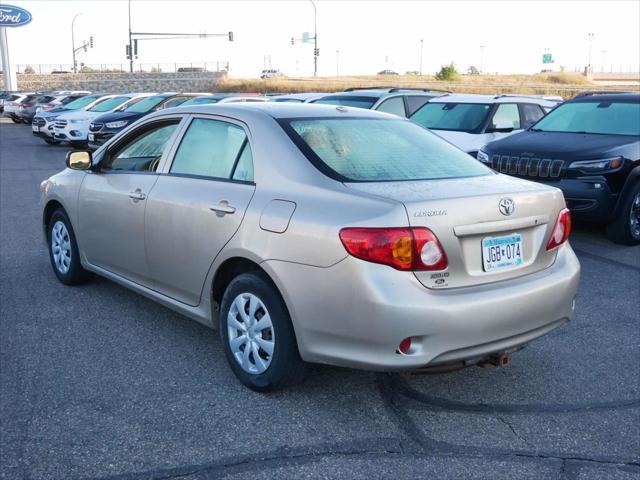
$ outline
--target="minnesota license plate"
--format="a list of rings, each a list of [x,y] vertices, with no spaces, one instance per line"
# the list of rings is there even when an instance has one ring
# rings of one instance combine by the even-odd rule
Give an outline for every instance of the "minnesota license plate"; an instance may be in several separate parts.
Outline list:
[[[487,237],[482,240],[482,255],[484,271],[489,272],[514,268],[523,264],[523,252],[521,234],[511,234],[511,235],[496,237]]]
[[[94,138],[94,134],[90,134],[92,133],[88,134],[88,141],[93,142],[95,137]]]

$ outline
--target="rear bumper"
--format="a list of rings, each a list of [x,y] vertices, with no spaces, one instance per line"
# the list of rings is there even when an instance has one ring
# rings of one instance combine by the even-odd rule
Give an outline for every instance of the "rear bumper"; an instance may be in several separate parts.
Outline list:
[[[570,246],[565,244],[559,251],[555,263],[547,269],[515,279],[478,286],[441,290],[428,290],[411,273],[398,271],[386,266],[364,262],[350,257],[329,268],[319,268],[278,261],[267,261],[262,264],[277,283],[291,313],[301,355],[306,361],[381,371],[405,370],[454,361],[468,360],[519,347],[572,319],[580,273],[580,265]],[[412,336],[412,348],[407,356],[396,352],[400,341]]]

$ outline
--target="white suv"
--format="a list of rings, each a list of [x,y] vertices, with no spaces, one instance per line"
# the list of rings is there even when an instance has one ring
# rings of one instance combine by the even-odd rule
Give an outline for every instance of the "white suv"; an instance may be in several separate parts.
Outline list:
[[[92,107],[87,110],[79,110],[60,115],[56,118],[53,131],[55,140],[63,142],[68,142],[75,146],[83,147],[86,146],[90,122],[95,118],[106,113],[112,112],[122,107],[139,98],[154,95],[154,93],[127,93],[129,94],[109,95],[104,97]]]
[[[476,157],[479,150],[488,143],[528,128],[561,102],[563,98],[556,96],[535,96],[459,94],[448,94],[434,98],[410,115],[411,120],[427,128],[459,148]]]

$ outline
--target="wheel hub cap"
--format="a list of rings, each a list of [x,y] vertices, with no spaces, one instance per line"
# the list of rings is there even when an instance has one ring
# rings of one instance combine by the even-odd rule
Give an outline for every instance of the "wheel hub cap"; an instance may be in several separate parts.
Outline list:
[[[250,293],[242,293],[235,298],[228,313],[227,321],[229,346],[234,357],[245,372],[252,374],[257,374],[265,372],[271,363],[275,344],[275,336],[273,326],[268,312],[262,301],[256,296]]]
[[[65,225],[62,221],[57,221],[53,226],[51,232],[51,249],[56,269],[61,273],[65,274],[69,271],[71,259],[71,248],[70,237]]]
[[[635,197],[633,202],[632,202],[630,214],[630,230],[633,237],[640,240],[640,192]]]

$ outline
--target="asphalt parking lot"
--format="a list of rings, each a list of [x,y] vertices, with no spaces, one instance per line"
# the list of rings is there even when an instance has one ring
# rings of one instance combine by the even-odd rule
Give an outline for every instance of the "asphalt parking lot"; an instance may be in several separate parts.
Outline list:
[[[446,375],[402,376],[318,367],[303,385],[273,394],[257,394],[241,386],[228,367],[217,335],[206,328],[100,277],[81,287],[64,287],[52,274],[42,236],[38,188],[41,181],[64,167],[65,147],[53,147],[32,136],[29,126],[0,122],[0,479],[118,479],[293,478],[628,479],[640,477],[640,247],[622,247],[608,242],[600,229],[578,225],[571,242],[581,260],[583,270],[575,321],[517,352],[506,369],[471,368]]]

